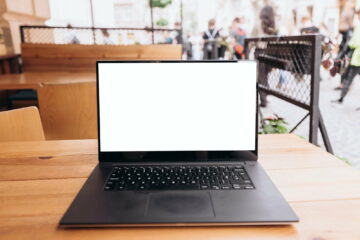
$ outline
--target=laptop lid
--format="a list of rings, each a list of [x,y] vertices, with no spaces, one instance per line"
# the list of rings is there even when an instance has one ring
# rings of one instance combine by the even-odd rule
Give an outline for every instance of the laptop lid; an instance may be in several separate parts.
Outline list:
[[[257,66],[256,61],[97,61],[98,126],[99,162],[165,162],[182,161],[186,162],[201,161],[236,161],[257,160]]]

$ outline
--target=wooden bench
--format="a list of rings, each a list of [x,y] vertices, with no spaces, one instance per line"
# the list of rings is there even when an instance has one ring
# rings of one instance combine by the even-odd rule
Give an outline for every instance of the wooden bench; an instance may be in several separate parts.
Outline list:
[[[97,60],[181,60],[181,45],[134,45],[122,46],[100,45],[81,45],[75,44],[67,45],[45,44],[36,44],[24,43],[21,46],[22,48],[23,68],[25,72],[52,71],[95,71],[95,64]]]

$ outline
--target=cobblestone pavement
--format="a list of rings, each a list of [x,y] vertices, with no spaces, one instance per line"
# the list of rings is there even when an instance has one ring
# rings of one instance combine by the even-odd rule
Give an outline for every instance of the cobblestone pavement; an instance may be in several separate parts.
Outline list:
[[[336,78],[329,78],[326,75],[320,85],[320,109],[323,116],[324,120],[335,155],[343,159],[356,168],[360,169],[360,110],[356,111],[357,108],[360,108],[360,77],[357,77],[354,81],[353,85],[345,99],[343,104],[339,106],[336,104],[330,102],[331,100],[338,99],[340,95],[340,91],[335,91],[334,89],[339,83],[339,76]],[[290,129],[297,124],[307,112],[302,109],[277,98],[272,96],[268,96],[269,103],[267,107],[261,109],[265,117],[275,113],[284,118]],[[305,138],[308,139],[309,125],[308,117],[295,131],[296,134]],[[319,145],[323,147],[323,145],[320,133],[319,134]]]

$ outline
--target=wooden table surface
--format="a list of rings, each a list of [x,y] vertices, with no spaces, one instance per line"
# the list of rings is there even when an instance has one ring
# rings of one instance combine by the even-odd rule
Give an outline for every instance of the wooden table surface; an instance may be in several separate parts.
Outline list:
[[[6,142],[0,143],[0,239],[126,239],[180,239],[207,239],[300,239],[323,240],[327,239],[360,240],[360,172],[333,156],[294,135],[267,135],[259,137],[260,161],[274,182],[300,218],[300,222],[289,226],[250,226],[228,227],[196,227],[132,228],[84,229],[58,229],[58,222],[97,163],[97,140],[78,140],[34,142]]]
[[[96,72],[26,72],[28,73],[16,74],[10,74],[0,75],[0,90],[9,90],[32,89],[36,89],[40,87],[42,83],[48,82],[53,83],[73,82],[90,81],[96,81]]]

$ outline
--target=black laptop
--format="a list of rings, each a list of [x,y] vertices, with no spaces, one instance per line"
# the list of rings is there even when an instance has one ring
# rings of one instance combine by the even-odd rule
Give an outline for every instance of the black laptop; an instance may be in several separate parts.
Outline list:
[[[107,62],[99,61],[97,65],[99,163],[90,176],[61,220],[59,225],[66,227],[163,226],[212,225],[283,224],[297,222],[298,218],[276,188],[258,162],[257,125],[257,63],[253,61],[208,62],[176,61],[127,61]]]

